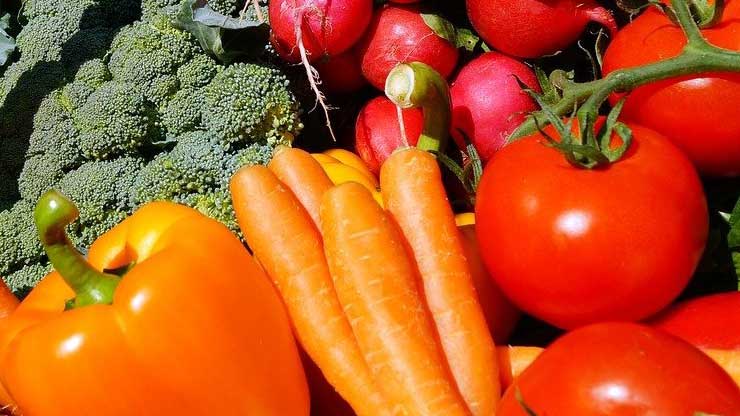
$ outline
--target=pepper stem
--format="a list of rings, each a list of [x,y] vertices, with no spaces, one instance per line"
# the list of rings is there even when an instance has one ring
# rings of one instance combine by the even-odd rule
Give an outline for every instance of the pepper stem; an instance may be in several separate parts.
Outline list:
[[[451,102],[448,83],[441,75],[428,65],[419,62],[399,63],[389,74],[386,80],[385,91],[387,97],[395,104],[403,109],[412,108],[422,108],[424,119],[424,128],[416,146],[422,150],[439,153],[443,152],[448,140],[451,121]]]
[[[118,276],[101,272],[92,267],[74,246],[67,235],[65,228],[79,217],[79,212],[75,204],[59,192],[54,190],[50,190],[43,194],[39,200],[35,209],[34,218],[42,245],[53,267],[62,277],[77,296],[68,304],[74,308],[97,304],[112,304],[113,295],[120,280]]]

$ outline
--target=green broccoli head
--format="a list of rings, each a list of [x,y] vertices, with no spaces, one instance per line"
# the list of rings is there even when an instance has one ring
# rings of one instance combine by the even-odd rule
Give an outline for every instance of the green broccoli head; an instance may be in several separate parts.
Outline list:
[[[208,129],[218,135],[227,143],[243,143],[266,142],[273,144],[290,144],[295,136],[303,127],[299,117],[299,105],[289,88],[288,78],[277,68],[247,63],[237,63],[220,72],[205,88],[206,105],[204,109],[203,122]]]
[[[147,99],[158,105],[162,105],[177,91],[179,84],[176,73],[178,68],[187,62],[199,50],[191,35],[173,27],[165,17],[160,16],[152,21],[144,22],[138,22],[131,26],[124,28],[116,37],[111,48],[109,63],[109,68],[114,80],[127,83],[143,91]]]
[[[79,168],[65,175],[58,183],[56,188],[76,204],[80,212],[80,218],[69,227],[70,237],[75,244],[82,248],[87,248],[98,237],[112,228],[132,213],[134,207],[131,203],[130,193],[137,175],[144,163],[143,159],[131,157],[124,157],[108,161],[97,161],[84,164]]]
[[[206,86],[223,68],[214,59],[207,55],[203,54],[199,54],[194,56],[191,60],[186,63],[177,70],[177,77],[182,88],[198,88]]]
[[[75,79],[76,82],[82,82],[94,88],[98,88],[106,82],[111,80],[111,75],[105,62],[101,59],[92,59],[82,64],[76,74]]]
[[[7,275],[27,265],[37,263],[41,260],[44,255],[43,249],[39,241],[34,220],[34,214],[35,202],[20,200],[9,210],[0,212],[0,254],[0,275]]]
[[[156,112],[147,102],[142,91],[130,84],[111,81],[104,84],[89,96],[86,102],[74,114],[75,125],[79,131],[79,144],[83,154],[90,160],[105,160],[128,154],[135,154],[143,147],[151,142],[155,134]]]
[[[59,180],[63,177],[65,172],[57,159],[52,154],[44,154],[30,157],[26,162],[18,180],[18,187],[22,198],[29,201],[36,201],[46,191],[53,188]]]
[[[161,123],[167,137],[176,137],[196,130],[201,126],[202,116],[202,110],[204,105],[205,99],[202,89],[192,88],[179,90],[166,105],[161,114]]]

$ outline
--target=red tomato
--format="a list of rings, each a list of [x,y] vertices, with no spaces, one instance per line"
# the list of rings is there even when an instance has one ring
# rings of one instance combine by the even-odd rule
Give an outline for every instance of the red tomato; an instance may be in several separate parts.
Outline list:
[[[487,267],[505,294],[521,309],[558,327],[567,328],[609,320],[640,320],[659,311],[670,303],[684,288],[695,269],[706,242],[708,230],[708,213],[701,182],[689,160],[669,141],[653,131],[633,125],[634,141],[622,160],[606,168],[591,170],[577,168],[569,164],[561,153],[549,146],[539,133],[512,143],[496,153],[486,167],[478,190],[476,210],[477,232]],[[551,136],[558,136],[552,128],[547,128]]]
[[[740,292],[728,292],[694,299],[680,303],[651,320],[654,326],[680,337],[698,347],[712,349],[740,350]]]
[[[692,416],[699,412],[727,416],[740,415],[740,389],[722,368],[699,350],[684,341],[663,332],[645,326],[628,323],[601,323],[579,329],[563,336],[546,349],[522,374],[507,391],[500,405],[497,416],[527,415],[515,397],[515,391],[519,390],[525,403],[539,415],[629,416],[648,415]]]
[[[740,74],[708,74],[701,76],[687,77],[661,82],[638,88],[630,94],[621,117],[660,132],[682,148],[702,173],[714,176],[735,176],[740,174],[740,119],[736,110],[740,107]],[[659,11],[650,9],[621,30],[607,49],[604,59],[604,74],[617,70],[651,63],[678,55],[687,42],[681,30]],[[721,23],[713,28],[702,31],[707,40],[717,46],[740,51],[740,1],[728,1]],[[619,97],[613,96],[612,103]]]

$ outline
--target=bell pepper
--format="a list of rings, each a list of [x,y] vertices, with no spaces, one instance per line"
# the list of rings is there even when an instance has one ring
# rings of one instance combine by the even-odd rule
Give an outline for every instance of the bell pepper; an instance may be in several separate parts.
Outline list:
[[[309,398],[305,377],[286,312],[275,289],[243,245],[227,228],[187,207],[165,202],[149,203],[99,239],[91,247],[86,260],[71,245],[64,228],[78,217],[76,206],[56,191],[49,191],[40,200],[35,213],[39,235],[55,271],[46,276],[12,314],[0,322],[0,403],[25,416],[204,415],[309,415]]]

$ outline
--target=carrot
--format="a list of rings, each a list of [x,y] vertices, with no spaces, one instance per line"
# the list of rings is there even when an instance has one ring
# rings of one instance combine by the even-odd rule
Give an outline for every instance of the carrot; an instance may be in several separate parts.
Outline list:
[[[323,194],[334,185],[318,161],[310,154],[300,149],[281,146],[276,151],[268,166],[281,182],[287,186],[297,198],[309,214],[317,228],[319,227],[319,208]]]
[[[472,275],[464,253],[464,249],[451,207],[447,199],[439,168],[436,159],[430,153],[414,148],[409,148],[393,153],[381,167],[381,190],[386,206],[400,226],[413,254],[422,279],[425,298],[432,315],[450,368],[459,389],[473,415],[478,416],[494,414],[501,395],[495,346],[475,291]]]
[[[390,415],[390,407],[375,384],[333,288],[332,281],[324,255],[321,237],[311,218],[291,191],[286,188],[269,169],[262,166],[251,166],[240,169],[233,177],[231,183],[231,193],[238,222],[247,242],[278,289],[288,310],[297,336],[302,346],[311,358],[321,369],[327,379],[360,416]]]
[[[337,186],[325,194],[321,207],[321,221],[327,258],[338,296],[373,375],[389,400],[400,405],[399,413],[416,416],[453,415],[470,415],[446,367],[441,349],[437,343],[432,322],[417,286],[415,267],[405,251],[403,239],[393,221],[373,199],[369,191],[361,185],[352,182]]]
[[[0,320],[8,316],[15,310],[19,303],[18,299],[15,296],[10,290],[5,283],[1,277],[0,280]]]
[[[503,391],[513,383],[514,379],[520,375],[544,350],[538,347],[506,346],[501,347],[497,347],[497,353],[499,362],[500,378]]]

